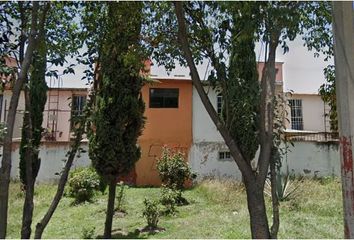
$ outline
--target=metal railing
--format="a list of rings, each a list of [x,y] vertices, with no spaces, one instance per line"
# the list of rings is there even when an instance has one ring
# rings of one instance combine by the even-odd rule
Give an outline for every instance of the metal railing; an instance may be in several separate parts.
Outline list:
[[[307,131],[302,132],[302,131],[297,132],[293,131],[295,132],[286,132],[285,135],[286,140],[291,141],[306,141],[325,142],[338,141],[339,137],[339,136],[338,132],[305,132]]]

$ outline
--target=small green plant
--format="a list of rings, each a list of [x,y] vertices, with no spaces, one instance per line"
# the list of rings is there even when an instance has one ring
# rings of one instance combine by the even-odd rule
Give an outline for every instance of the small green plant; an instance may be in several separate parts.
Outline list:
[[[148,228],[153,229],[157,228],[158,222],[159,222],[160,210],[158,204],[158,202],[154,200],[145,199],[144,201],[144,205],[145,207],[143,213],[143,215],[146,219]]]
[[[126,184],[125,186],[124,182],[121,182],[117,184],[118,191],[116,191],[116,209],[114,210],[121,212],[125,212],[124,206],[125,202],[126,193],[125,192]]]
[[[277,196],[279,201],[286,201],[292,198],[296,193],[300,185],[301,184],[296,184],[296,181],[292,180],[291,179],[290,175],[288,174],[282,175],[278,170],[276,180],[276,190]],[[269,196],[271,196],[271,183],[269,179],[267,179],[265,184],[265,188],[264,192]]]
[[[169,188],[183,189],[185,181],[191,179],[193,175],[190,168],[184,158],[184,155],[180,152],[174,152],[170,149],[165,147],[163,150],[161,158],[157,161],[157,169],[162,182]]]
[[[325,185],[326,185],[334,181],[336,179],[332,176],[324,176],[322,177],[318,177],[314,179],[317,180],[318,180],[320,184]]]
[[[87,201],[91,201],[95,193],[95,191],[99,191],[100,189],[101,179],[100,177],[93,168],[78,168],[71,172],[69,177],[68,184],[67,195],[71,197],[75,198],[75,203],[81,203]]]
[[[165,207],[164,214],[169,215],[174,215],[176,212],[176,206],[178,202],[182,197],[182,193],[181,190],[174,188],[169,188],[165,186],[162,186],[161,191],[160,203]]]
[[[95,227],[88,228],[84,227],[82,230],[82,233],[81,238],[84,239],[93,239],[94,237],[95,231]]]

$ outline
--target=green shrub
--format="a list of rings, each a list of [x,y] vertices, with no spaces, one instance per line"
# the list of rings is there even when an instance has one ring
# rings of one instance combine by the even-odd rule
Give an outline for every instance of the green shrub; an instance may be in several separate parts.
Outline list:
[[[161,193],[160,202],[165,207],[164,214],[168,215],[170,214],[174,215],[176,212],[176,206],[180,198],[182,198],[182,191],[175,188],[169,188],[165,186],[164,185],[161,189]]]
[[[70,174],[68,182],[68,187],[67,192],[68,196],[75,198],[75,203],[80,203],[91,200],[95,193],[95,191],[99,191],[102,183],[101,184],[101,179],[100,177],[93,168],[78,168],[74,170],[70,173]]]
[[[84,239],[94,239],[95,229],[95,227],[88,228],[84,227],[82,230],[82,234],[81,238]]]
[[[192,175],[191,169],[189,167],[184,158],[184,155],[180,152],[176,153],[167,148],[164,148],[161,158],[157,161],[157,169],[162,182],[167,186],[165,187],[172,188],[183,189],[185,181],[191,179]]]
[[[145,199],[144,201],[144,205],[145,207],[143,212],[143,216],[145,217],[147,222],[147,226],[152,229],[157,228],[157,225],[159,221],[160,211],[158,206],[158,202],[153,200]]]

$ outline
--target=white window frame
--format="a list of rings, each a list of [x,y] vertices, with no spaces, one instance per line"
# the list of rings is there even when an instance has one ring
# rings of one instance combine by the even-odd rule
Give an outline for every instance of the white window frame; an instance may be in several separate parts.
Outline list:
[[[291,118],[291,129],[298,130],[303,130],[303,116],[302,99],[290,99],[289,102]]]
[[[232,161],[232,160],[231,156],[230,151],[219,151],[218,153],[218,157],[219,161]]]

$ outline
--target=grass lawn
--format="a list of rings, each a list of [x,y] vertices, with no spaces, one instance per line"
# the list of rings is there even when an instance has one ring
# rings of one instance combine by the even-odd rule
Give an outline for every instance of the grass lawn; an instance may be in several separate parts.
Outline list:
[[[241,185],[228,182],[206,181],[192,189],[185,191],[184,196],[190,201],[190,205],[178,207],[178,213],[174,216],[165,216],[160,218],[159,225],[167,230],[153,235],[139,234],[135,230],[146,226],[145,220],[142,216],[144,198],[151,198],[158,199],[160,194],[159,188],[127,188],[125,206],[128,214],[124,217],[115,217],[113,221],[114,237],[119,238],[250,238],[249,221],[245,193]],[[286,202],[282,202],[280,208],[281,220],[279,238],[343,238],[342,199],[340,182],[336,179],[306,180],[302,183],[295,196]],[[93,237],[103,234],[107,194],[103,195],[97,194],[93,202],[72,206],[73,198],[64,197],[43,235],[44,238],[82,238],[84,230],[95,229]],[[19,238],[21,225],[23,197],[18,183],[11,183],[10,190],[10,198],[8,234],[8,238]],[[36,185],[34,220],[33,227],[45,213],[56,190],[56,185]],[[270,200],[267,196],[268,213],[270,213]]]

